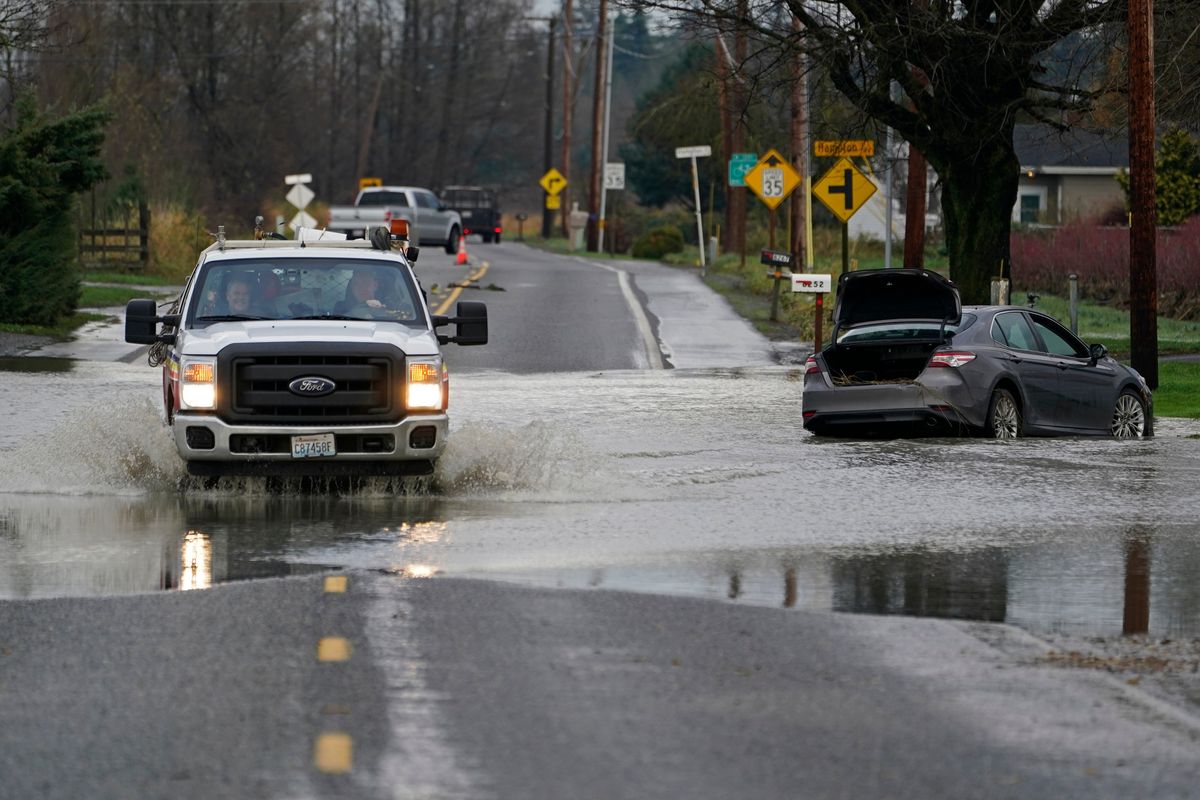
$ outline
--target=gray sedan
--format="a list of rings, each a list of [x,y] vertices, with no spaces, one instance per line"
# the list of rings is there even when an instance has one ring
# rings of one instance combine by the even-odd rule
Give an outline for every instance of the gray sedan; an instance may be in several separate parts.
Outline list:
[[[1152,395],[1143,377],[1110,357],[1103,345],[1088,346],[1052,317],[1030,309],[1012,306],[962,307],[955,285],[936,273],[915,269],[890,269],[842,274],[840,279],[831,344],[807,360],[802,406],[804,428],[820,435],[861,436],[970,433],[1006,438],[1028,435],[1109,435],[1122,438],[1149,436],[1152,432]]]

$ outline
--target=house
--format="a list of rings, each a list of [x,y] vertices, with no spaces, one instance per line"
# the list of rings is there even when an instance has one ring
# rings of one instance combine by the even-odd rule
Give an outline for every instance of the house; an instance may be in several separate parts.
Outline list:
[[[1114,208],[1124,207],[1124,192],[1115,177],[1119,171],[1128,169],[1128,142],[1127,137],[1101,134],[1078,129],[1060,132],[1043,125],[1017,125],[1014,137],[1014,143],[1021,167],[1017,201],[1013,207],[1012,218],[1014,223],[1036,223],[1060,225],[1075,219],[1099,215]]]
[[[1128,169],[1128,137],[1073,129],[1063,133],[1046,125],[1016,125],[1014,144],[1021,168],[1017,198],[1012,214],[1013,223],[1060,225],[1078,218],[1098,215],[1125,205],[1125,194],[1116,179],[1118,172]],[[849,236],[883,240],[886,235],[885,161],[881,159],[870,177],[878,189],[849,222]],[[906,146],[899,142],[894,159],[892,207],[893,241],[902,245],[905,227]],[[941,224],[941,210],[936,171],[929,167],[926,228],[931,229]]]

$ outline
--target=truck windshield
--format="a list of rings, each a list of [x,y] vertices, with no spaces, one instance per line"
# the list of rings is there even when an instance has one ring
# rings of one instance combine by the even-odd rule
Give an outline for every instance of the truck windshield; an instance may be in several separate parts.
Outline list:
[[[394,322],[413,327],[427,327],[425,312],[410,274],[403,266],[379,259],[327,258],[263,258],[231,260],[207,264],[200,274],[188,308],[188,325],[203,327],[221,322],[256,320],[332,319]]]

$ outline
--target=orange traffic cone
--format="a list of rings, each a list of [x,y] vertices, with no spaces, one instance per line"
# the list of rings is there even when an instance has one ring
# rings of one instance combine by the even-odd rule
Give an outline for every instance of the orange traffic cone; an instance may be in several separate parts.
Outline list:
[[[456,265],[465,265],[469,263],[465,239],[465,235],[460,235],[459,243],[456,261]]]

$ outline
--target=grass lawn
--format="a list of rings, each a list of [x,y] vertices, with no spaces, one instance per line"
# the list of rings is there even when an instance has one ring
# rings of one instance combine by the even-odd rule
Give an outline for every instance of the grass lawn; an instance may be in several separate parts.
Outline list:
[[[84,271],[80,277],[86,282],[103,283],[111,283],[131,285],[166,286],[177,285],[181,282],[175,278],[155,274],[103,271]]]
[[[131,299],[146,298],[161,300],[173,297],[174,293],[158,292],[148,292],[144,289],[103,286],[81,286],[79,303],[81,307],[97,308],[122,307]]]
[[[61,319],[55,326],[22,325],[5,323],[0,323],[0,331],[14,333],[51,337],[61,340],[67,340],[75,333],[76,329],[89,322],[112,319],[109,315],[89,313],[77,313],[71,316]]]
[[[1162,361],[1159,365],[1159,387],[1154,393],[1154,412],[1156,416],[1167,417],[1181,417],[1200,419],[1200,362]]]

